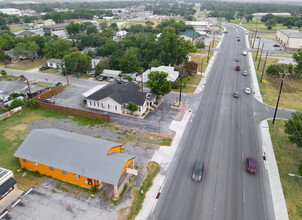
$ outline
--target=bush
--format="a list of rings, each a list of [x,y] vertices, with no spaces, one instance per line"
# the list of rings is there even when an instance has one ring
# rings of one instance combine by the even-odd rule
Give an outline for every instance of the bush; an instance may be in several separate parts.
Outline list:
[[[177,81],[171,83],[171,88],[174,89],[179,89],[180,87],[180,81],[177,80]]]
[[[9,111],[10,110],[11,110],[20,106],[23,106],[25,102],[25,100],[23,99],[17,99],[13,100],[11,104],[8,106],[7,104],[6,107]]]
[[[286,28],[291,29],[292,27],[292,25],[290,25]]]
[[[8,98],[8,100],[11,100],[16,99],[16,98],[21,96],[24,97],[24,94],[20,93],[14,93],[10,94],[10,96]]]
[[[301,175],[302,177],[302,160],[301,160],[298,172],[300,176]]]
[[[25,78],[25,76],[24,75],[20,75],[19,78]]]
[[[27,101],[25,105],[28,107],[33,108],[34,108],[34,109],[38,107],[38,106],[35,100],[33,99],[31,99]]]
[[[8,73],[4,70],[1,70],[1,75],[4,76]]]

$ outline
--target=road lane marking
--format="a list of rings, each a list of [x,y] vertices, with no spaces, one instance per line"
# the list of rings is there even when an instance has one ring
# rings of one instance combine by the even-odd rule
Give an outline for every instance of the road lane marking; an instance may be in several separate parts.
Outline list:
[[[243,188],[243,203],[245,203],[245,190]]]

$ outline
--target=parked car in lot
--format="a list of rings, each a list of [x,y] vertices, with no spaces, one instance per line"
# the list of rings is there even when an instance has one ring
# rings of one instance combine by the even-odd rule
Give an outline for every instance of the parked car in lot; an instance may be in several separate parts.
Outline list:
[[[193,168],[192,176],[192,180],[196,182],[200,182],[202,179],[204,168],[204,162],[199,160],[198,162],[197,160]]]
[[[53,99],[48,98],[48,99],[43,100],[42,102],[50,104],[55,104],[55,100]]]
[[[53,84],[50,88],[50,89],[54,89],[56,87],[60,85],[61,85],[63,84],[59,82],[55,84]]]
[[[247,172],[251,173],[256,174],[256,159],[252,157],[247,157],[246,160],[246,164]]]
[[[246,94],[250,94],[251,93],[251,89],[247,87],[247,89],[246,87],[244,91]]]
[[[224,33],[228,33],[228,31],[224,31]]]
[[[233,94],[233,97],[238,98],[239,98],[240,94],[239,96],[239,92],[235,91]]]
[[[238,71],[240,71],[240,66],[236,66],[235,70]]]
[[[247,71],[243,71],[242,75],[245,76],[249,75],[248,74],[248,72]]]
[[[26,81],[28,79],[25,77],[19,79],[22,81]]]

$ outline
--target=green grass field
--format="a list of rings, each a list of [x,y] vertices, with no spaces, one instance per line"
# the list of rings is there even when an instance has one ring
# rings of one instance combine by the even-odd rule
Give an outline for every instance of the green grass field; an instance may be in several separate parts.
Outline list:
[[[276,120],[274,126],[271,121],[269,121],[270,133],[274,148],[274,152],[276,157],[277,162],[280,176],[282,184],[284,196],[285,196],[287,208],[290,220],[295,220],[302,219],[302,178],[292,177],[287,174],[292,173],[297,174],[300,161],[302,160],[302,153],[295,144],[291,143],[288,138],[288,135],[284,133],[284,128],[285,120]]]
[[[24,30],[26,30],[24,29],[28,27],[28,25],[26,24],[22,25],[13,25],[9,26],[11,32],[16,33],[14,32],[18,32]]]

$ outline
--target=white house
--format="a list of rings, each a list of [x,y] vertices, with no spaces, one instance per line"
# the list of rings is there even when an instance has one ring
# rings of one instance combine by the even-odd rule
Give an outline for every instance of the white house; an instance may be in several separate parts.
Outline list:
[[[0,8],[0,12],[4,14],[13,15],[20,16],[22,15],[21,10],[14,8],[2,8],[1,10]]]
[[[300,51],[301,49],[302,51],[302,34],[300,31],[296,30],[277,30],[276,37],[277,41],[283,46],[287,49]]]
[[[114,35],[113,40],[120,40],[125,38],[128,33],[127,31],[123,30],[116,32],[115,37]]]
[[[62,67],[62,63],[63,65],[62,59],[50,59],[46,61],[47,66],[52,68],[61,69]]]
[[[54,36],[56,36],[60,38],[65,39],[68,37],[68,33],[64,30],[60,30],[56,31],[53,31],[52,34]]]
[[[125,114],[130,112],[126,109],[129,102],[132,102],[138,106],[138,110],[132,114],[141,116],[145,113],[147,109],[149,110],[153,110],[153,106],[157,96],[153,93],[142,92],[141,87],[132,82],[124,84],[108,84],[104,86],[99,86],[90,90],[83,94],[84,98],[84,102],[88,108],[95,109],[118,114]]]
[[[177,77],[178,79],[179,73],[179,72],[174,70],[174,67],[166,66],[160,66],[158,67],[152,67],[152,68],[147,70],[143,73],[142,74],[142,78],[144,83],[148,81],[148,74],[151,72],[156,71],[169,73],[168,74],[167,80],[172,82],[176,81]],[[139,81],[141,80],[136,80]]]

